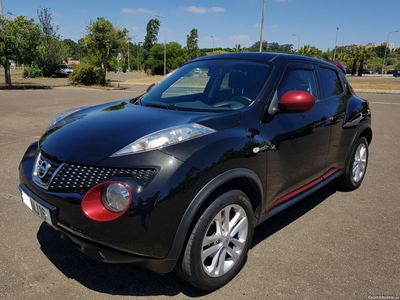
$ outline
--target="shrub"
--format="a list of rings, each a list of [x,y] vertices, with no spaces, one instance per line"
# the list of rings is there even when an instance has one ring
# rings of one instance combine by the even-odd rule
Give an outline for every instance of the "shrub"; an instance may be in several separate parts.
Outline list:
[[[104,71],[99,68],[95,67],[91,65],[83,65],[79,66],[74,66],[74,71],[70,74],[69,79],[69,80],[72,84],[95,85],[99,84],[104,86],[106,84]]]
[[[23,74],[23,78],[31,78],[42,77],[42,71],[38,68],[34,66],[30,67],[28,67],[24,69]]]

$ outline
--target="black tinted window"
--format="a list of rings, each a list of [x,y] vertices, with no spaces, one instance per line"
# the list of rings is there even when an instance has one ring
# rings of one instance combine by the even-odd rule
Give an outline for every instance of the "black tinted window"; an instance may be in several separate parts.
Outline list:
[[[317,100],[318,96],[315,82],[315,78],[313,70],[309,69],[295,69],[291,70],[284,84],[280,90],[279,95],[280,96],[289,91],[302,91],[312,94]]]
[[[320,71],[324,98],[328,98],[333,96],[342,94],[343,92],[343,88],[337,72],[331,69],[320,67]]]

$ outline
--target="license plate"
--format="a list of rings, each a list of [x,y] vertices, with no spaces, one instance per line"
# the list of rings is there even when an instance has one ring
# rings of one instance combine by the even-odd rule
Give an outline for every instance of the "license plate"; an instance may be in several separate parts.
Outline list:
[[[46,207],[42,205],[30,197],[22,190],[21,191],[22,199],[25,204],[40,218],[46,222],[50,225],[53,225],[53,222],[52,222],[50,210]]]

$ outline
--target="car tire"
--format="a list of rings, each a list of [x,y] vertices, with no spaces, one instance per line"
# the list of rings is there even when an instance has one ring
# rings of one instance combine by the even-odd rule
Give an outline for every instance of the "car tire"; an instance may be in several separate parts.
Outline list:
[[[341,187],[347,190],[354,190],[358,188],[361,184],[365,176],[366,171],[368,162],[368,142],[365,137],[360,137],[357,141],[353,146],[350,153],[350,157],[346,161],[345,170],[343,174],[337,179],[337,184]]]
[[[211,200],[213,200],[209,206],[205,208],[195,222],[181,257],[177,264],[176,271],[182,278],[198,288],[204,290],[214,290],[220,288],[234,278],[241,269],[245,263],[250,245],[252,240],[254,228],[254,222],[253,209],[250,201],[246,194],[239,190],[226,190],[215,195]],[[228,213],[230,222],[225,222],[225,217]]]

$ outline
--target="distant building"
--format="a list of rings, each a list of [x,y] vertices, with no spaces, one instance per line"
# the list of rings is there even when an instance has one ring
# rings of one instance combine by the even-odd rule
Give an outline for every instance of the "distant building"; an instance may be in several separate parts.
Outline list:
[[[387,43],[385,42],[380,45],[377,43],[369,43],[365,45],[356,44],[348,45],[347,45],[343,47],[345,50],[354,50],[360,47],[373,48],[378,47],[382,45],[383,46],[387,46],[388,50],[389,48],[391,52],[392,52],[399,48],[400,47],[395,47],[394,43],[388,42],[390,43]]]
[[[367,48],[374,48],[380,46],[379,44],[375,43],[368,43],[368,44],[364,46]]]
[[[360,47],[362,47],[362,45],[358,44],[351,44],[353,45],[348,45],[344,46],[344,49],[347,50],[354,50]]]
[[[394,43],[389,42],[385,42],[380,45],[386,46],[389,50],[390,48],[391,53],[395,47],[394,44]]]

